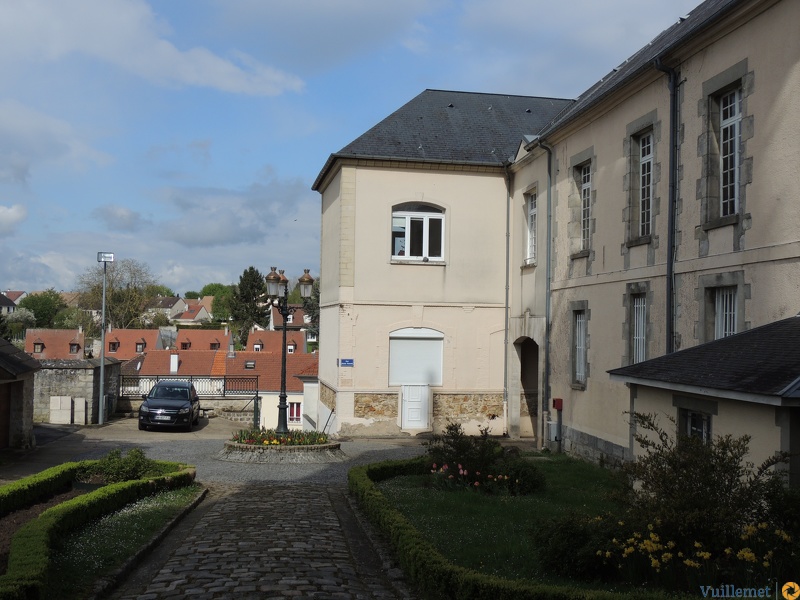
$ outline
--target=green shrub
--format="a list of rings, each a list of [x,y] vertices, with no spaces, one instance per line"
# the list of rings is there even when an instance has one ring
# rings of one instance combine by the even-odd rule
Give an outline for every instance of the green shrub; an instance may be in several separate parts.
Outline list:
[[[502,448],[499,442],[488,436],[488,429],[483,429],[479,437],[469,436],[465,434],[461,425],[457,423],[449,423],[446,427],[444,433],[432,437],[431,441],[426,443],[427,454],[431,462],[439,466],[448,465],[451,469],[459,465],[472,471],[488,472],[493,466],[496,461],[502,457]]]
[[[543,522],[533,533],[534,546],[538,561],[546,573],[567,578],[588,581],[610,581],[618,578],[619,573],[616,567],[605,563],[602,556],[598,556],[598,548],[604,548],[613,535],[609,535],[611,527],[604,526],[606,521],[571,512],[566,515]]]

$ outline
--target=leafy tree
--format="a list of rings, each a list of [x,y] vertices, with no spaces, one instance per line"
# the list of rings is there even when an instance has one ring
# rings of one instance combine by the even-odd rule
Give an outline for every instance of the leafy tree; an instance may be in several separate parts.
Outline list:
[[[68,307],[58,312],[54,320],[54,328],[59,329],[76,329],[80,327],[84,330],[85,334],[90,337],[96,337],[100,335],[99,325],[88,312],[77,307]]]
[[[313,284],[311,296],[307,299],[303,299],[303,305],[305,314],[310,318],[310,321],[307,328],[309,332],[315,335],[319,335],[319,317],[320,311],[319,307],[320,295],[320,280],[318,277]]]
[[[7,316],[6,320],[10,327],[12,332],[12,336],[16,339],[24,337],[24,334],[27,329],[35,327],[36,323],[36,319],[34,313],[30,310],[23,307],[21,308],[18,307],[15,311]]]
[[[239,328],[239,341],[242,345],[246,345],[246,340],[250,329],[255,323],[265,327],[269,324],[269,306],[266,300],[267,288],[265,278],[258,270],[251,266],[243,272],[232,296],[230,305],[231,313]]]
[[[12,331],[10,325],[7,320],[4,314],[0,313],[0,338],[4,339],[10,342],[12,341]]]
[[[138,326],[145,310],[157,295],[156,291],[172,291],[157,282],[146,264],[133,259],[123,259],[115,262],[107,263],[106,286],[106,323],[116,328],[128,328]],[[101,310],[104,265],[99,263],[87,269],[78,279],[82,305],[95,310]]]
[[[18,307],[29,309],[34,313],[36,321],[35,325],[39,328],[53,328],[56,315],[61,310],[67,307],[60,293],[51,288],[43,292],[29,294],[18,303]]]
[[[199,292],[195,291],[188,291],[184,293],[184,298],[189,299],[199,299],[201,296]]]
[[[236,286],[217,283],[210,283],[203,287],[200,293],[200,297],[211,296],[214,298],[212,306],[212,313],[215,321],[224,322],[228,321],[231,314],[231,303],[233,295]]]
[[[155,329],[166,326],[170,325],[170,321],[168,316],[162,312],[158,311],[149,321],[146,328]]]
[[[148,286],[147,290],[147,294],[153,297],[172,297],[176,296],[175,292],[170,288],[166,286],[159,284]]]

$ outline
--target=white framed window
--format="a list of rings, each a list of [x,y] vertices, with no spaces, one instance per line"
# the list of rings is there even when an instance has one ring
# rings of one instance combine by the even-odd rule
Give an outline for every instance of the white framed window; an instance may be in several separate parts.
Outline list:
[[[289,402],[288,405],[289,410],[288,413],[288,423],[296,425],[301,424],[302,421],[301,404],[300,402]]]
[[[720,339],[737,333],[737,290],[736,286],[728,286],[714,289],[714,339]]]
[[[141,342],[137,342],[135,348],[136,348],[135,352],[140,353],[144,352],[145,344],[146,343]]]
[[[651,234],[653,183],[653,133],[649,132],[639,136],[639,157],[638,188],[639,204],[638,208],[639,226],[639,236],[643,237]]]
[[[719,98],[719,128],[720,212],[721,217],[729,216],[737,213],[738,209],[740,175],[739,171],[741,139],[742,95],[741,88],[737,88],[722,94]]]
[[[573,383],[581,385],[585,385],[587,378],[587,332],[587,316],[585,310],[577,310],[573,312]]]
[[[288,345],[287,346],[287,354],[294,354],[295,352],[295,346],[294,344],[290,344]]]
[[[307,334],[306,338],[308,342],[312,342],[312,343],[317,341],[317,336],[315,333],[307,332]]]
[[[293,316],[292,314],[288,314],[286,318],[286,323],[288,324],[292,324],[293,322]]]
[[[632,318],[631,345],[631,357],[632,363],[637,363],[646,360],[646,338],[647,318],[646,295],[642,293],[633,295],[631,304]]]
[[[70,343],[70,348],[69,350],[70,354],[77,354],[79,351],[79,344],[75,343]]]
[[[589,250],[590,234],[591,204],[592,181],[591,183],[591,164],[587,163],[579,167],[580,196],[581,202],[580,224],[581,238],[581,250]]]
[[[34,353],[41,353],[43,352],[44,344],[42,343],[34,343]]]
[[[392,215],[391,248],[392,258],[397,260],[444,261],[444,211],[438,207],[419,203],[405,203],[394,207]]]
[[[536,241],[537,219],[537,195],[534,191],[526,196],[527,200],[526,205],[527,211],[527,233],[526,264],[530,264],[535,263],[536,257]]]

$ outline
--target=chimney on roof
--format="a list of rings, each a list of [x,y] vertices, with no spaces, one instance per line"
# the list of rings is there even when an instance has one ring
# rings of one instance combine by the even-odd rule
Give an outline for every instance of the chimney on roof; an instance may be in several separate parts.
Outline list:
[[[229,344],[227,358],[235,358],[236,355],[235,350],[234,342],[231,340]]]
[[[171,352],[170,357],[170,374],[177,374],[179,365],[179,354],[176,352]]]

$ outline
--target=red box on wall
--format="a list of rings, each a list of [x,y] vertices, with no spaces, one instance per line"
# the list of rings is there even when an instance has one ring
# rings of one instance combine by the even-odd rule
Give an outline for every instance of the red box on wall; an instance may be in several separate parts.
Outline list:
[[[553,408],[557,411],[562,411],[563,409],[563,399],[561,398],[553,398]]]

